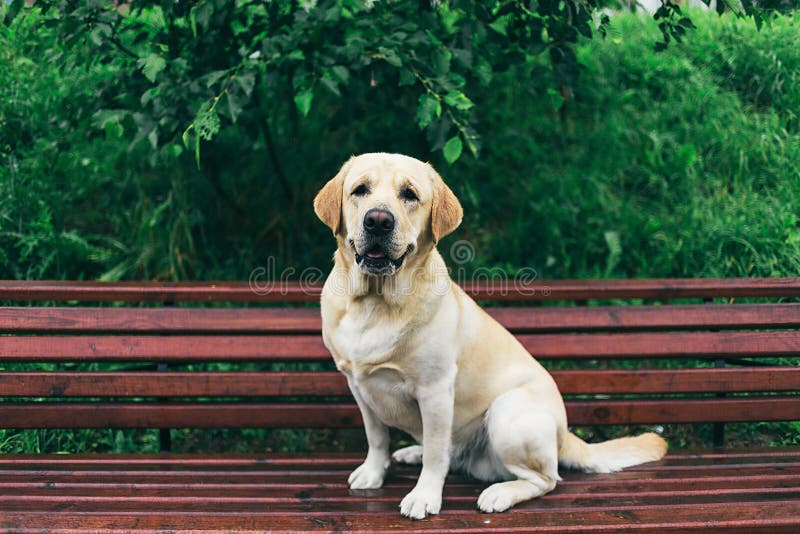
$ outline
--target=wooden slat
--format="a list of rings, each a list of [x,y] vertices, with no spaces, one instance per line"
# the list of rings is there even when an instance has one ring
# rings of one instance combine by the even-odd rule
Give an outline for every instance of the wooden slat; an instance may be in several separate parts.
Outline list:
[[[334,500],[313,500],[295,497],[277,502],[273,499],[256,496],[244,497],[231,497],[223,494],[215,497],[141,496],[122,497],[114,496],[85,496],[77,499],[71,496],[0,495],[0,511],[42,511],[61,512],[65,511],[89,513],[103,509],[108,512],[145,513],[180,511],[204,514],[225,512],[234,507],[240,514],[258,513],[279,516],[303,516],[309,513],[337,512],[342,513],[373,513],[378,512],[397,513],[398,498],[350,498]],[[705,492],[664,492],[652,494],[625,494],[617,496],[582,494],[551,495],[516,505],[517,513],[535,509],[539,512],[581,509],[586,512],[596,509],[602,509],[604,502],[610,509],[615,506],[614,498],[625,502],[626,506],[633,509],[656,506],[714,504],[745,502],[796,501],[800,504],[800,488],[764,488],[737,492],[722,490],[709,490]],[[476,496],[460,499],[446,499],[443,504],[451,510],[475,505]]]
[[[105,483],[102,477],[115,473],[143,473],[157,475],[180,472],[188,476],[195,473],[202,480],[201,476],[216,473],[249,474],[270,473],[273,477],[316,475],[325,476],[339,472],[348,473],[363,463],[365,451],[341,453],[216,453],[212,454],[174,453],[146,454],[142,453],[122,454],[91,453],[73,454],[0,454],[0,484],[21,483],[4,477],[25,472],[44,474],[84,472],[98,475],[97,483]],[[800,453],[796,447],[775,447],[767,451],[763,449],[752,452],[719,450],[701,454],[686,454],[683,449],[670,450],[663,460],[626,468],[625,473],[637,472],[630,476],[587,474],[582,478],[575,478],[576,471],[566,469],[573,481],[566,484],[625,483],[644,483],[655,479],[658,472],[671,472],[671,477],[692,479],[698,469],[707,471],[701,479],[743,476],[759,478],[785,476],[784,482],[800,479]],[[419,474],[419,467],[394,464],[391,471],[393,477],[415,476]],[[456,473],[451,478],[450,483],[472,480]],[[239,479],[230,483],[245,484],[253,482]],[[183,486],[185,482],[175,480],[174,484]],[[749,470],[749,474],[739,473],[739,469]],[[40,483],[33,481],[22,481],[36,485]],[[87,479],[77,482],[90,483]]]
[[[5,403],[0,413],[0,428],[250,428],[273,427],[318,428],[357,427],[361,425],[360,415],[355,404],[251,404],[219,403],[185,404],[115,403],[111,404],[69,403]],[[775,421],[800,420],[800,397],[742,397],[733,398],[589,401],[570,401],[566,403],[570,424],[581,425]]]
[[[525,334],[516,336],[526,349],[540,359],[556,359],[560,358],[579,359],[622,358],[685,358],[708,357],[716,358],[762,356],[794,356],[800,354],[800,331],[779,331],[775,332],[691,332],[657,333],[589,334]]]
[[[10,453],[0,455],[0,476],[3,469],[16,468],[38,469],[42,466],[71,470],[81,466],[95,466],[99,469],[117,470],[121,467],[141,466],[147,469],[157,469],[165,465],[172,469],[197,469],[201,471],[224,466],[260,469],[336,468],[350,471],[363,462],[364,452],[336,452],[296,453],[275,452],[261,453],[221,453],[205,454],[183,453],[76,453],[72,454],[24,453]],[[711,466],[726,464],[758,464],[788,462],[797,464],[799,468],[796,474],[800,475],[800,447],[757,447],[710,449],[671,449],[660,462],[647,464],[647,470],[666,468],[673,466],[696,465],[702,463]],[[644,469],[637,467],[631,467],[625,471]],[[593,480],[602,475],[587,475]]]
[[[231,361],[266,360],[329,361],[330,356],[319,335],[238,336],[132,336],[0,336],[0,354],[5,361],[123,361],[152,360],[175,361]],[[584,334],[524,334],[517,336],[525,348],[540,359],[656,358],[741,357],[774,357],[795,356],[800,354],[800,331],[778,331],[774,332],[686,332],[662,333]]]
[[[800,397],[743,397],[720,399],[681,399],[590,401],[566,401],[569,422],[575,425],[634,424],[728,422],[800,420]]]
[[[514,333],[605,330],[614,331],[645,330],[734,329],[775,329],[800,327],[800,304],[702,304],[698,305],[566,307],[504,307],[486,308],[487,312]]]
[[[319,334],[322,329],[319,308],[115,308],[81,307],[0,307],[0,332],[10,333],[110,332],[185,333],[296,333]]]
[[[301,360],[330,361],[330,356],[319,335],[269,336],[243,335],[239,336],[14,336],[0,336],[0,354],[5,361],[136,361],[140,360],[189,361]]]
[[[173,499],[177,501],[226,498],[233,503],[246,499],[274,506],[297,502],[297,492],[294,488],[268,487],[253,485],[157,485],[135,484],[17,484],[0,485],[0,496],[29,496],[35,499],[59,498],[63,500],[98,497],[119,499],[166,500]],[[722,484],[715,480],[693,479],[689,483],[652,486],[641,484],[609,484],[559,485],[558,490],[544,497],[548,501],[567,501],[578,495],[590,495],[595,498],[613,499],[622,498],[634,494],[641,497],[655,498],[672,496],[679,497],[703,496],[713,493],[717,495],[745,495],[756,492],[769,492],[800,491],[800,478],[795,478],[789,486],[782,480],[752,477],[740,480],[730,477]],[[361,502],[365,497],[358,492],[346,492],[339,488],[314,488],[303,493],[303,502]],[[444,502],[450,506],[473,504],[476,498],[475,487],[463,486],[446,487],[443,492]],[[373,502],[399,502],[408,491],[408,487],[386,486],[379,494],[368,497]]]
[[[227,511],[199,513],[179,509],[160,512],[125,513],[113,510],[99,510],[92,512],[78,512],[66,506],[54,511],[33,510],[22,512],[6,512],[0,518],[0,527],[24,533],[55,529],[87,530],[109,532],[120,530],[183,532],[190,528],[221,532],[244,531],[296,532],[303,531],[416,532],[420,531],[489,532],[506,533],[510,532],[567,533],[589,532],[599,534],[615,533],[633,528],[640,532],[664,532],[677,533],[700,532],[744,533],[795,534],[800,526],[800,502],[790,499],[770,499],[763,495],[754,495],[737,503],[725,502],[677,503],[657,505],[642,505],[613,502],[605,507],[565,507],[561,509],[539,509],[532,503],[522,505],[510,513],[486,515],[478,513],[472,506],[468,509],[443,510],[440,515],[416,522],[399,517],[395,506],[390,510],[382,506],[373,511],[367,507],[373,503],[366,499],[361,511],[320,509],[293,515],[263,509],[258,510],[229,507]]]
[[[205,308],[173,308],[7,307],[0,309],[0,332],[11,333],[133,332],[152,333],[287,333],[319,334],[321,328],[319,308],[235,308],[231,309]],[[487,308],[487,312],[514,333],[599,330],[732,329],[775,329],[800,327],[800,304],[757,304],[727,305],[708,304],[704,305],[576,307],[505,307]]]
[[[29,397],[243,397],[297,396],[351,396],[344,376],[337,372],[96,372],[92,373],[70,372],[0,372],[0,393],[4,396]]]
[[[258,397],[283,396],[350,396],[345,378],[337,372],[5,372],[0,374],[0,394],[10,397]],[[662,369],[632,370],[565,370],[552,372],[562,394],[618,394],[767,392],[800,391],[800,367],[758,367],[754,368]]]
[[[230,428],[292,427],[297,428],[353,428],[361,425],[360,414],[355,404],[332,403],[318,404],[257,404],[215,403],[189,404],[115,403],[111,404],[89,403],[35,403],[17,404],[5,403],[0,411],[0,428]]]
[[[465,282],[461,285],[476,299],[500,301],[509,300],[561,300],[660,299],[734,297],[800,297],[800,278],[731,278],[727,279],[642,279],[620,280],[538,280],[531,282]],[[211,282],[140,282],[0,281],[0,300],[47,301],[116,301],[139,302],[315,302],[319,300],[321,283],[274,282],[259,283],[219,281]]]
[[[552,372],[562,394],[615,394],[700,393],[775,392],[800,391],[800,367],[755,367],[750,368],[664,369],[619,370],[565,370]]]
[[[23,468],[3,470],[0,474],[0,483],[7,485],[21,484],[50,486],[68,484],[100,486],[145,485],[153,487],[222,486],[259,487],[266,490],[306,491],[316,489],[347,490],[347,478],[352,469],[285,470],[281,471],[253,470],[209,469],[201,471],[168,465],[159,470],[127,469],[122,465],[112,469],[80,470]],[[799,463],[779,463],[709,466],[686,466],[669,469],[659,469],[651,463],[615,473],[600,475],[586,475],[562,469],[561,474],[564,479],[559,486],[575,486],[576,492],[592,484],[645,486],[653,488],[688,487],[711,480],[729,484],[736,476],[742,481],[757,477],[788,482],[792,488],[800,469]],[[383,487],[386,491],[400,488],[419,478],[419,469],[393,465]],[[475,488],[476,480],[455,474],[449,474],[445,485],[450,488]]]

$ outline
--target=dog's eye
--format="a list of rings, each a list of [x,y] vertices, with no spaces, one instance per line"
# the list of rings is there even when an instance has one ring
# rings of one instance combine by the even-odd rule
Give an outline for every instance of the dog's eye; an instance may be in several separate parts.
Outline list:
[[[369,190],[365,184],[361,184],[358,186],[353,190],[351,194],[355,196],[363,196],[367,194]]]
[[[418,201],[419,199],[416,193],[410,188],[406,187],[400,191],[400,196],[403,200],[412,201]]]

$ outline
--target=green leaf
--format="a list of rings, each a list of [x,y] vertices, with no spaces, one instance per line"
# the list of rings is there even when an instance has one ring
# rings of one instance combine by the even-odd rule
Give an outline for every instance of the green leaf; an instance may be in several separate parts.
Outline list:
[[[325,87],[332,93],[338,97],[341,96],[341,92],[338,87],[337,81],[330,77],[326,75],[319,79],[321,84]]]
[[[104,123],[104,127],[106,138],[107,140],[118,139],[122,137],[124,133],[124,128],[118,121],[110,120]]]
[[[440,48],[433,51],[431,55],[431,66],[437,75],[442,75],[448,73],[450,69],[450,62],[453,54],[447,49]]]
[[[249,97],[252,93],[253,89],[255,85],[255,73],[251,71],[243,71],[236,75],[234,82],[240,88],[245,95]]]
[[[143,60],[139,60],[140,64],[142,64],[142,70],[146,78],[151,82],[155,82],[156,78],[160,72],[164,70],[166,66],[166,62],[164,58],[156,54],[151,53]]]
[[[210,72],[202,77],[201,79],[205,79],[205,86],[208,88],[212,87],[215,84],[228,74],[228,71],[224,70],[218,70]]]
[[[510,14],[500,17],[488,25],[492,29],[502,35],[507,36],[507,27],[512,17]]]
[[[474,106],[473,102],[460,91],[453,91],[444,96],[445,103],[460,110],[467,110]]]
[[[220,131],[220,120],[216,110],[204,105],[198,112],[194,121],[194,125],[197,137],[209,141]]]
[[[4,21],[3,21],[6,26],[10,26],[12,21],[17,15],[23,6],[25,2],[22,0],[13,0],[10,5],[7,9],[5,16]]]
[[[557,111],[562,107],[565,101],[562,95],[556,90],[552,88],[548,88],[547,93],[551,104],[554,110]]]
[[[193,127],[193,125],[189,125],[183,133],[182,136],[182,141],[184,145],[187,149],[190,148],[190,131]]]
[[[311,104],[313,99],[313,90],[309,88],[302,91],[295,95],[294,100],[295,104],[302,115],[305,117],[307,116],[311,108]]]
[[[608,277],[619,263],[622,253],[622,246],[619,232],[615,231],[606,231],[603,235],[608,248],[608,254],[606,262],[606,267],[605,276]]]
[[[197,25],[196,16],[195,12],[196,6],[194,6],[190,9],[189,16],[190,24],[192,32],[194,38],[197,38],[198,33],[197,32]]]
[[[473,73],[479,81],[481,85],[488,86],[492,79],[493,74],[493,70],[491,65],[486,58],[481,57],[477,61],[477,63],[474,69]]]
[[[438,100],[438,99],[428,93],[420,95],[416,112],[417,121],[420,129],[423,129],[429,125],[435,118],[441,114],[441,105]]]
[[[227,92],[225,96],[227,111],[228,115],[233,123],[237,122],[238,117],[242,111],[243,106],[241,100],[235,93],[231,92]]]
[[[450,139],[446,142],[443,148],[443,154],[448,164],[454,163],[459,158],[461,154],[463,149],[463,145],[460,137],[456,135]]]
[[[399,67],[402,66],[402,61],[400,57],[396,52],[397,51],[384,47],[379,47],[378,51],[380,55],[386,62],[395,67]]]
[[[347,84],[349,80],[350,75],[348,70],[345,66],[337,65],[332,67],[332,71],[336,79],[343,84]]]
[[[398,86],[402,87],[405,86],[413,85],[417,80],[414,74],[411,70],[405,69],[401,69],[399,75]]]

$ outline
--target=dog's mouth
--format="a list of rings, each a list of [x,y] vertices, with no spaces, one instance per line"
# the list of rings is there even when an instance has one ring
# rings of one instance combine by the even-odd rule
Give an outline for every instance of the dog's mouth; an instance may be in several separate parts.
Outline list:
[[[370,274],[394,274],[402,265],[409,252],[413,249],[413,245],[409,245],[405,252],[397,258],[391,258],[383,247],[379,244],[374,244],[362,254],[355,252],[355,258],[358,265],[364,270]]]

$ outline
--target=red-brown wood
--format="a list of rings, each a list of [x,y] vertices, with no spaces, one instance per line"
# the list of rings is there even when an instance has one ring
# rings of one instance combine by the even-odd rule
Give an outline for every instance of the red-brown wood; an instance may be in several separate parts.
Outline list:
[[[344,376],[337,372],[5,372],[0,374],[0,390],[6,397],[235,397],[306,396],[350,396]],[[736,368],[617,370],[564,370],[551,372],[563,394],[621,394],[753,392],[768,391],[776,392],[800,390],[800,367],[758,367],[754,368]]]
[[[6,403],[0,411],[0,428],[252,428],[275,427],[315,428],[357,427],[361,425],[360,414],[355,404],[339,403],[335,404],[193,403],[152,404],[148,403]],[[772,421],[796,420],[800,411],[800,397],[752,397],[692,399],[566,401],[570,424],[577,425]]]
[[[617,532],[624,529],[651,532],[800,532],[800,449],[672,453],[663,460],[613,474],[588,475],[565,471],[555,492],[500,515],[477,514],[474,501],[484,486],[457,474],[447,477],[442,515],[416,523],[400,517],[396,506],[417,480],[420,468],[393,466],[382,490],[350,492],[346,484],[347,474],[361,462],[363,454],[227,456],[0,456],[0,529],[18,532],[212,529],[297,531],[301,529],[383,531],[455,530],[465,532]],[[153,402],[25,402],[8,397],[158,397],[349,397],[344,379],[335,372],[0,372],[0,428],[201,427],[360,427],[359,412],[352,402],[289,403]],[[0,357],[4,362],[65,361],[331,361],[320,340],[318,309],[58,308],[0,308],[0,333],[62,334],[43,337],[0,336]],[[541,359],[748,357],[800,355],[800,332],[786,330],[800,327],[800,304],[708,305],[494,309],[489,311],[516,334],[525,347]],[[800,367],[786,367],[553,371],[555,378],[566,395],[729,393],[760,391],[794,393],[800,390]],[[800,416],[800,395],[692,398],[567,400],[570,424],[607,424],[797,420]],[[497,300],[650,298],[654,299],[761,296],[800,297],[800,279],[766,280],[677,280],[536,282],[533,295],[477,284],[466,288],[479,298]],[[315,301],[319,290],[288,286],[286,294],[253,295],[244,283],[221,283],[207,290],[200,284],[0,283],[0,299],[175,302],[182,301]],[[690,332],[686,330],[773,330],[769,332]]]
[[[145,336],[0,336],[0,353],[5,361],[170,361],[232,361],[263,360],[303,360],[330,361],[330,354],[324,346],[320,335],[294,335],[262,336],[252,335],[230,336]]]
[[[539,359],[556,359],[560,358],[579,359],[622,358],[686,358],[709,357],[715,358],[768,356],[772,357],[800,355],[800,331],[778,331],[774,332],[690,332],[656,333],[588,334],[525,334],[516,336],[527,350]]]
[[[791,500],[754,498],[735,503],[728,502],[691,504],[683,503],[643,506],[629,505],[624,501],[604,507],[570,507],[553,510],[529,509],[487,516],[472,509],[447,511],[419,522],[398,518],[397,511],[311,511],[296,515],[287,515],[261,510],[238,513],[230,508],[225,512],[209,512],[201,514],[179,510],[166,512],[133,514],[110,511],[91,513],[79,513],[68,509],[51,512],[35,510],[27,512],[9,512],[0,517],[0,528],[12,529],[16,532],[40,532],[44,529],[71,529],[75,531],[104,529],[108,533],[116,530],[157,531],[185,531],[189,528],[220,532],[243,531],[298,532],[305,531],[413,532],[423,531],[482,532],[616,533],[621,531],[685,533],[710,531],[729,533],[796,533],[800,525],[800,503]]]
[[[11,333],[137,332],[152,333],[297,333],[316,334],[322,329],[319,308],[177,308],[7,307],[0,309],[0,332]],[[703,304],[705,305],[569,307],[489,307],[486,311],[514,333],[601,330],[622,331],[626,330],[705,329],[772,329],[800,327],[800,304]]]
[[[237,485],[258,486],[264,489],[282,488],[291,491],[306,491],[312,489],[347,489],[347,476],[353,468],[273,470],[234,470],[224,467],[215,470],[210,467],[203,470],[193,468],[185,469],[177,465],[171,468],[167,465],[157,470],[127,469],[123,466],[111,469],[89,470],[39,469],[35,466],[4,470],[0,479],[3,484],[34,484],[50,486],[63,484],[104,485],[114,485],[147,484],[162,487],[183,487],[201,485]],[[664,487],[677,484],[694,484],[709,480],[729,480],[738,476],[742,481],[755,477],[767,477],[792,482],[800,470],[800,463],[757,463],[749,464],[676,466],[671,468],[659,468],[650,464],[607,475],[584,475],[562,470],[561,475],[565,477],[559,486],[567,486],[584,483],[573,481],[574,476],[589,476],[594,483],[643,484]],[[419,470],[394,466],[384,485],[385,489],[402,487],[418,478]],[[459,475],[447,475],[446,487],[476,487],[476,481]]]
[[[132,336],[0,336],[0,353],[5,361],[153,361],[218,361],[275,360],[330,361],[330,356],[319,335],[236,336]],[[778,331],[774,332],[702,332],[591,334],[522,334],[517,337],[525,348],[539,359],[659,358],[740,357],[775,357],[800,355],[800,331]]]
[[[216,397],[319,396],[351,396],[344,376],[337,372],[97,372],[93,373],[71,372],[0,372],[0,390],[5,396],[36,397]]]
[[[0,307],[0,332],[17,333],[123,332],[168,333],[274,333],[295,334],[299,333],[320,334],[321,322],[319,308],[185,308],[177,307],[153,308],[106,307]]]
[[[475,299],[500,301],[509,300],[570,300],[653,299],[664,300],[684,298],[751,297],[800,297],[800,278],[734,278],[728,279],[639,279],[617,280],[536,280],[531,282],[497,281],[493,282],[467,281],[461,284]],[[322,282],[308,283],[278,281],[249,283],[224,281],[204,282],[136,282],[0,281],[0,300],[35,301],[106,301],[153,302],[318,302]]]

